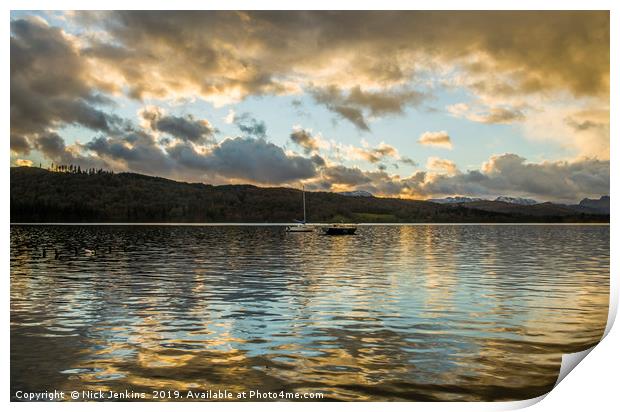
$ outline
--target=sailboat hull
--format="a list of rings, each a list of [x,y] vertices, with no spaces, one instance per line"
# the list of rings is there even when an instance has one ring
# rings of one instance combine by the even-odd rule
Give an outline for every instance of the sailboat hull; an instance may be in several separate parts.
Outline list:
[[[301,226],[288,226],[286,227],[286,231],[289,233],[296,233],[313,232],[314,230],[313,228],[300,225]]]
[[[356,231],[357,227],[353,226],[337,226],[333,225],[335,226],[327,226],[322,228],[323,233],[326,235],[354,235]]]

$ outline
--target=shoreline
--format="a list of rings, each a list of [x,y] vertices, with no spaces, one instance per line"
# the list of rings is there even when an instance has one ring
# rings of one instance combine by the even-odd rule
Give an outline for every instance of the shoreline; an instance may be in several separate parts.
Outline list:
[[[22,222],[11,222],[9,226],[187,226],[224,227],[228,226],[237,227],[251,226],[262,227],[270,227],[270,226],[283,227],[297,225],[299,223],[254,223],[250,222],[244,223],[225,222],[219,223],[202,223],[148,222],[103,222],[99,223],[95,222]],[[358,226],[610,226],[610,222],[560,222],[556,223],[552,222],[547,223],[541,222],[488,222],[474,223],[470,222],[456,223],[436,223],[422,222],[420,223],[352,223]],[[306,223],[307,226],[314,226],[318,227],[331,224],[333,223]]]

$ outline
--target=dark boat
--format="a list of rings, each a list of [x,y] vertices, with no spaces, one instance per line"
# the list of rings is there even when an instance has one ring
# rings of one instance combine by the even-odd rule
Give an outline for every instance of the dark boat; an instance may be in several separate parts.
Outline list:
[[[330,224],[332,225],[323,226],[322,228],[323,234],[328,235],[354,235],[356,231],[357,226],[353,224]]]

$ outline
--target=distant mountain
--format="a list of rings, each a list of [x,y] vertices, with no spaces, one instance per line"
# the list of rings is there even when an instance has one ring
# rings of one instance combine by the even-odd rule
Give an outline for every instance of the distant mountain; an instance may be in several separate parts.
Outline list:
[[[337,193],[344,196],[357,197],[373,197],[375,196],[371,193],[366,191],[360,190],[356,191],[339,192]]]
[[[10,169],[10,206],[11,222],[96,222],[100,223],[125,222],[131,223],[144,222],[198,223],[221,222],[258,222],[289,223],[302,216],[301,191],[288,188],[268,188],[249,185],[228,185],[216,186],[199,183],[187,183],[132,173],[114,173],[101,171],[77,172],[54,172],[34,167],[18,167]],[[349,196],[327,192],[306,192],[307,220],[313,223],[339,222],[376,223],[418,223],[569,222],[609,222],[608,216],[577,205],[578,210],[567,206],[549,204],[525,205],[480,200],[462,203],[439,204],[434,202],[369,196]]]
[[[532,205],[539,204],[539,202],[533,199],[525,198],[514,197],[504,196],[500,196],[495,199],[496,202],[501,202],[514,204],[525,205]]]
[[[441,198],[431,199],[427,200],[434,203],[445,204],[456,204],[478,202],[489,201],[489,200],[476,197],[471,197],[456,196],[452,197]],[[514,197],[506,196],[499,196],[493,201],[500,202],[522,205],[532,205],[540,203],[535,200],[531,199]]]
[[[431,199],[427,200],[434,203],[443,204],[454,204],[474,202],[478,201],[482,201],[484,199],[479,198],[475,198],[458,196],[441,198]]]
[[[461,207],[496,213],[503,213],[513,215],[518,215],[525,216],[529,219],[533,219],[534,216],[541,217],[550,215],[567,217],[584,214],[584,210],[578,210],[571,206],[555,204],[549,202],[526,205],[515,203],[511,203],[500,201],[496,201],[484,200],[486,201],[464,203]]]
[[[592,199],[586,198],[582,200],[579,204],[579,206],[587,210],[591,210],[595,211],[599,213],[610,214],[610,196],[601,196],[600,199]]]

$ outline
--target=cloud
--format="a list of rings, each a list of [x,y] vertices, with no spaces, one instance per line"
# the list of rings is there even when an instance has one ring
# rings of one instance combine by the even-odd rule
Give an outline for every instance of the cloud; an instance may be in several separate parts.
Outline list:
[[[31,160],[23,159],[16,159],[15,161],[15,165],[18,166],[23,166],[30,167],[34,164],[33,163]]]
[[[582,105],[575,107],[572,102],[565,105],[549,105],[529,114],[522,125],[525,136],[533,141],[553,142],[572,152],[574,157],[596,157],[600,159],[610,159],[610,114],[608,106],[600,106],[588,104],[585,109]]]
[[[490,180],[485,184],[489,189],[498,188],[513,192],[523,192],[534,195],[547,197],[552,196],[559,198],[565,197],[573,199],[576,194],[597,193],[609,193],[609,162],[586,158],[572,162],[563,161],[535,163],[526,163],[526,159],[514,154],[504,154],[491,157],[482,167],[482,171]]]
[[[332,185],[341,185],[354,186],[370,182],[372,180],[361,169],[354,167],[352,168],[341,165],[337,165],[324,168],[322,174],[323,179],[328,183],[328,188]]]
[[[227,114],[224,119],[225,123],[227,124],[231,124],[234,122],[235,116],[235,112],[233,109],[229,109],[228,113]]]
[[[304,152],[307,154],[318,151],[319,147],[318,139],[312,136],[311,131],[306,129],[298,128],[294,128],[290,135],[290,139],[296,144],[303,148]]]
[[[209,176],[213,178],[228,179],[266,184],[280,184],[315,177],[317,164],[324,162],[320,157],[309,159],[301,156],[287,155],[282,148],[264,140],[247,137],[228,138],[206,149],[198,149],[185,140],[162,147],[151,134],[141,131],[134,131],[122,136],[98,137],[83,146],[108,164],[113,165],[122,170],[131,170],[143,173],[165,176],[176,176],[192,178]]]
[[[584,158],[573,161],[548,161],[540,163],[528,163],[525,158],[511,153],[491,156],[478,170],[460,171],[453,161],[429,156],[426,166],[429,171],[416,171],[408,177],[388,174],[385,169],[366,171],[360,168],[328,163],[317,152],[310,158],[287,153],[280,147],[263,139],[248,137],[229,138],[208,147],[198,147],[186,139],[163,144],[147,131],[138,129],[128,129],[122,134],[98,136],[87,143],[68,146],[58,134],[52,132],[38,135],[32,146],[56,163],[80,165],[84,167],[100,167],[132,171],[175,178],[183,177],[192,180],[204,178],[214,182],[254,182],[260,184],[292,184],[304,179],[311,187],[334,190],[351,189],[367,190],[378,195],[413,197],[433,197],[451,195],[485,196],[512,195],[573,203],[584,197],[594,197],[609,193],[609,161],[590,158]],[[389,147],[380,145],[375,148],[366,148],[369,152],[375,150],[389,156],[397,156]]]
[[[175,137],[186,141],[190,141],[196,143],[205,143],[212,140],[216,129],[206,120],[200,120],[196,119],[191,115],[180,117],[169,115],[165,115],[161,109],[152,107],[148,107],[140,112],[141,117],[149,123],[151,129],[167,133]]]
[[[378,146],[374,147],[361,147],[363,148],[355,147],[351,147],[349,151],[351,157],[364,160],[370,163],[377,163],[383,160],[387,157],[399,158],[399,154],[396,148],[383,142],[381,142]]]
[[[323,152],[330,159],[331,163],[341,163],[346,160],[361,160],[372,164],[376,164],[380,169],[384,169],[388,166],[378,163],[391,161],[393,167],[397,169],[399,164],[414,166],[418,165],[415,161],[406,156],[402,156],[395,147],[384,142],[372,147],[363,138],[361,147],[350,145],[344,145],[333,140],[328,141],[322,137],[320,133],[313,135],[311,130],[295,126],[290,136],[292,141],[303,148],[306,154]]]
[[[87,150],[95,154],[98,159],[111,168],[115,170],[125,170],[148,174],[164,176],[168,176],[173,172],[175,164],[158,144],[153,136],[145,131],[132,129],[121,135],[99,136],[82,146]]]
[[[45,158],[59,164],[70,164],[79,165],[83,167],[109,168],[108,164],[100,159],[81,154],[83,147],[77,144],[67,146],[63,138],[55,132],[43,132],[45,133],[35,135],[34,140],[29,147],[40,152]]]
[[[392,89],[384,91],[364,91],[358,86],[352,88],[347,94],[337,87],[332,85],[324,88],[310,88],[309,91],[316,102],[323,105],[328,109],[354,124],[359,129],[365,131],[370,131],[367,118],[369,116],[377,117],[392,114],[402,114],[406,105],[419,105],[423,100],[425,96],[421,93],[413,90],[405,89]]]
[[[10,56],[10,69],[11,131],[13,135],[22,137],[20,143],[24,143],[26,137],[44,133],[50,128],[70,124],[79,125],[97,131],[109,131],[119,126],[120,118],[100,110],[97,106],[110,104],[111,100],[101,93],[110,89],[105,84],[92,77],[89,64],[82,58],[74,41],[58,28],[49,26],[40,19],[11,20]]]
[[[428,170],[442,172],[448,175],[454,175],[459,173],[457,166],[454,162],[446,159],[442,159],[437,157],[428,157],[426,167]]]
[[[431,146],[449,149],[452,149],[452,143],[450,137],[446,131],[431,132],[429,131],[422,134],[419,139],[418,142],[423,145]]]
[[[564,193],[553,192],[554,198],[569,197],[589,191],[582,183],[588,180],[593,189],[604,187],[609,162],[578,157],[582,155],[609,159],[609,12],[527,11],[461,11],[455,12],[391,11],[258,11],[254,12],[92,11],[67,14],[65,28],[80,35],[72,35],[37,18],[12,19],[10,43],[11,152],[14,157],[36,149],[54,161],[89,162],[113,168],[197,180],[212,179],[284,184],[299,179],[324,179],[323,184],[372,186],[380,193],[416,196],[448,190],[489,192],[539,190],[528,180],[519,181],[523,188],[518,190],[517,177],[538,171],[546,177],[540,183],[553,181]],[[161,99],[163,104],[200,99],[218,106],[241,101],[251,96],[288,95],[305,104],[313,101],[363,131],[369,131],[375,118],[398,115],[427,103],[439,88],[457,86],[472,94],[472,101],[447,107],[451,114],[485,124],[515,124],[528,138],[550,140],[571,150],[575,157],[570,163],[533,163],[513,158],[490,159],[484,170],[460,172],[454,163],[441,159],[430,161],[431,171],[417,171],[407,178],[376,170],[378,165],[416,163],[388,145],[356,148],[317,139],[296,138],[306,156],[293,155],[266,142],[267,126],[246,113],[237,116],[232,108],[227,119],[237,125],[243,136],[215,143],[213,126],[205,120],[156,112],[141,130],[118,116],[114,101]],[[67,145],[60,136],[67,125],[89,129],[96,136],[87,143]],[[372,172],[335,164],[331,150],[337,154],[371,163]],[[235,164],[241,154],[247,155],[246,164]],[[160,132],[178,139],[156,139]]]
[[[512,108],[492,107],[488,112],[481,115],[477,115],[473,117],[473,120],[478,121],[483,123],[500,124],[506,124],[515,122],[523,120],[525,116],[520,110]]]
[[[452,116],[457,117],[465,117],[469,114],[470,110],[470,106],[465,103],[455,103],[457,104],[448,105],[446,108],[447,110]]]
[[[238,127],[240,131],[246,135],[264,139],[266,135],[267,128],[265,123],[254,118],[248,113],[244,113],[239,116],[235,115],[233,121],[234,124]]]
[[[41,152],[48,157],[53,159],[58,158],[64,154],[66,149],[64,140],[57,134],[52,132],[53,133],[47,133],[39,136],[35,142],[35,148]]]
[[[609,193],[609,161],[586,158],[573,161],[549,161],[538,163],[528,163],[524,158],[514,154],[493,155],[479,170],[470,170],[465,173],[441,174],[433,174],[425,173],[422,180],[412,186],[413,190],[420,195],[431,197],[436,196],[457,195],[493,197],[501,195],[510,195],[530,197],[540,200],[550,200],[569,203],[574,203],[585,197],[595,197]]]
[[[568,115],[564,118],[564,122],[576,132],[582,132],[595,131],[602,132],[607,135],[609,134],[609,110],[591,110],[584,110],[575,112]]]
[[[11,134],[10,137],[10,149],[12,153],[19,154],[23,154],[27,155],[30,154],[31,148],[30,143],[27,138],[21,135]]]
[[[524,113],[520,109],[512,107],[472,107],[464,103],[459,103],[446,107],[449,113],[456,117],[462,117],[478,123],[495,124],[506,124],[523,121],[525,117]]]
[[[516,93],[533,93],[566,89],[578,96],[608,95],[609,83],[609,12],[533,11],[460,11],[444,12],[422,11],[279,11],[225,12],[117,11],[74,13],[77,23],[102,30],[109,40],[93,43],[88,49],[89,56],[105,62],[130,85],[136,97],[154,96],[160,97],[181,92],[197,94],[210,101],[222,103],[240,100],[250,95],[297,93],[303,78],[317,86],[336,85],[348,89],[361,85],[388,88],[402,84],[427,63],[431,66],[436,63],[451,64],[471,77],[490,72],[501,74],[495,82]]]
[[[383,157],[396,157],[398,154],[398,152],[394,147],[383,142],[381,142],[377,147],[371,150],[372,153],[378,156]]]
[[[210,154],[205,157],[206,168],[224,176],[243,179],[261,183],[276,183],[293,182],[314,177],[316,173],[316,167],[313,161],[304,157],[287,155],[281,147],[261,139],[240,138],[226,139],[214,148]]]
[[[365,190],[380,196],[396,196],[412,198],[425,198],[457,195],[490,198],[503,195],[529,197],[542,201],[553,201],[567,203],[576,203],[586,197],[598,197],[609,192],[609,162],[590,158],[584,158],[573,161],[561,161],[530,163],[518,155],[508,153],[493,156],[478,169],[460,172],[454,163],[444,159],[430,158],[428,166],[431,171],[415,171],[412,175],[405,177],[389,174],[384,171],[369,171],[341,166],[325,168],[313,183],[316,187],[343,190]]]
[[[411,166],[416,166],[419,164],[410,158],[405,156],[406,157],[401,157],[399,161],[400,163],[405,164]]]
[[[324,158],[317,154],[314,154],[311,158],[312,162],[316,165],[320,167],[321,166],[325,166],[326,164],[326,162]]]
[[[101,133],[115,132],[127,125],[110,111],[112,95],[123,95],[135,99],[202,99],[219,106],[255,96],[310,93],[315,101],[364,132],[370,129],[373,118],[403,114],[408,107],[418,107],[432,97],[435,88],[454,83],[467,88],[482,105],[465,114],[474,121],[493,124],[522,123],[533,113],[525,101],[535,95],[548,100],[570,97],[609,103],[609,11],[443,11],[270,11],[239,12],[217,11],[86,11],[66,15],[66,27],[80,29],[80,36],[73,36],[39,18],[13,19],[11,23],[11,134],[23,137],[20,142],[33,142],[36,135],[68,125],[79,125]],[[261,123],[239,125],[245,135],[261,136]],[[182,116],[169,126],[177,130]]]
[[[361,160],[372,164],[376,164],[379,169],[387,169],[386,165],[381,163],[391,161],[393,167],[397,169],[399,164],[403,164],[413,166],[417,165],[415,161],[408,157],[402,156],[395,147],[384,142],[372,147],[363,138],[361,147],[350,145],[344,145],[333,140],[325,140],[320,133],[313,135],[311,130],[295,126],[289,138],[296,144],[303,148],[305,154],[317,153],[322,152],[330,161],[330,165],[337,163],[341,163],[346,160]]]
[[[183,95],[199,96],[217,106],[237,102],[250,95],[291,93],[285,81],[278,81],[274,79],[287,63],[270,49],[262,50],[266,43],[277,39],[266,39],[274,33],[266,27],[249,22],[245,12],[216,12],[148,11],[144,12],[88,12],[76,13],[74,20],[106,34],[85,48],[89,57],[107,64],[106,71],[125,83],[130,89],[130,95],[137,99],[154,98],[167,98],[172,95]]]

